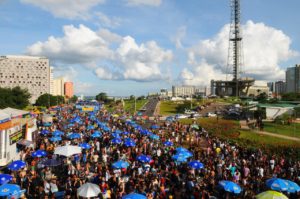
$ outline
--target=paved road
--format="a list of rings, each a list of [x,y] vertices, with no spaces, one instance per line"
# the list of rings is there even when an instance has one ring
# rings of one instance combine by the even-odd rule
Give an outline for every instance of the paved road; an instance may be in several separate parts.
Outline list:
[[[256,130],[251,132],[261,135],[266,135],[274,137],[282,138],[283,139],[295,141],[300,142],[300,138],[294,137],[278,134],[268,132],[264,131],[260,131]],[[245,130],[249,129],[249,128],[246,123],[247,122],[243,120],[241,121],[240,122],[241,129],[247,129]]]
[[[151,116],[153,116],[157,105],[159,101],[159,99],[154,98],[150,98],[152,99],[149,99],[148,103],[143,106],[143,109],[147,109],[146,110],[144,113],[144,115]]]

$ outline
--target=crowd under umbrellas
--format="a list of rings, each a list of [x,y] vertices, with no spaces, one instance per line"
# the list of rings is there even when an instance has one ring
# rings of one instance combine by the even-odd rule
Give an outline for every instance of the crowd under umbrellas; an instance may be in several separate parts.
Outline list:
[[[148,128],[139,124],[136,120],[125,115],[112,115],[104,110],[94,113],[83,113],[70,108],[63,111],[57,111],[58,122],[47,128],[42,127],[39,138],[34,149],[26,147],[22,152],[21,159],[10,163],[7,174],[0,174],[0,197],[29,198],[122,198],[126,199],[161,198],[253,198],[299,198],[300,160],[282,161],[282,157],[268,156],[261,151],[251,152],[211,137],[202,127],[194,128],[195,125],[182,125],[175,121],[169,121],[163,124],[153,124]],[[208,148],[199,150],[198,143],[202,140],[208,143]],[[184,142],[188,136],[190,143]]]

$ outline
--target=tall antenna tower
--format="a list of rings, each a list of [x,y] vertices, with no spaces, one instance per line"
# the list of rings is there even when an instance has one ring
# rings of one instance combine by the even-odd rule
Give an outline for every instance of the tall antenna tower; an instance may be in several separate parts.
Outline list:
[[[240,71],[242,64],[242,37],[240,24],[241,18],[240,4],[240,0],[230,0],[231,2],[231,18],[230,29],[229,40],[228,59],[227,68],[229,69],[233,68],[233,80],[236,84],[235,93],[236,97],[240,97],[239,86],[239,77]]]
[[[246,96],[249,90],[250,86],[254,85],[255,80],[252,78],[240,78],[240,73],[243,62],[242,39],[242,35],[240,22],[241,22],[240,0],[230,0],[231,10],[231,17],[230,30],[229,39],[228,58],[226,72],[226,80],[211,80],[212,92],[219,96],[234,96],[238,97],[242,96]],[[227,75],[233,74],[233,80],[227,80]],[[232,70],[232,73],[228,72]]]

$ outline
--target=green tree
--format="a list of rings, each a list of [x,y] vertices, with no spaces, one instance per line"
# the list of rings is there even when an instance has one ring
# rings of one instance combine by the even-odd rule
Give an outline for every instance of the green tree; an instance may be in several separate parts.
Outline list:
[[[268,95],[264,92],[262,93],[260,93],[256,98],[257,100],[261,102],[265,102],[268,98]]]
[[[109,101],[106,93],[102,92],[97,95],[96,96],[96,100],[99,101],[108,102]]]
[[[285,101],[300,101],[300,93],[296,93],[290,92],[292,93],[288,93],[282,94],[282,100]]]
[[[18,87],[11,88],[0,88],[0,108],[13,107],[11,108],[23,109],[30,104],[29,101],[29,100],[31,96],[28,91],[27,89],[22,89],[19,87]]]
[[[72,103],[76,103],[78,99],[79,98],[75,95],[69,99],[69,102]]]
[[[44,94],[38,97],[37,101],[36,99],[36,104],[37,106],[41,106],[50,107],[51,105],[51,99],[52,95],[50,94],[46,94],[48,93]]]
[[[135,98],[135,96],[134,95],[130,95],[129,99],[132,100],[136,99]]]

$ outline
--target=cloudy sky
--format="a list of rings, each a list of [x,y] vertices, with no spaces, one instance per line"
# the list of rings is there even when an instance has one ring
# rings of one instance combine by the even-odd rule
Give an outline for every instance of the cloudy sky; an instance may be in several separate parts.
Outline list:
[[[230,11],[229,0],[190,0],[186,1],[178,0],[0,0],[0,55],[22,54],[48,57],[52,66],[55,67],[55,77],[64,76],[75,83],[76,94],[92,95],[103,91],[115,96],[146,94],[164,88],[170,89],[172,85],[189,84],[201,86],[209,85],[210,79],[221,79],[225,77],[227,63]],[[242,75],[253,77],[260,80],[279,80],[284,79],[285,69],[300,62],[300,18],[297,13],[300,6],[300,0],[242,0],[242,20],[244,64],[242,68]]]

